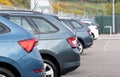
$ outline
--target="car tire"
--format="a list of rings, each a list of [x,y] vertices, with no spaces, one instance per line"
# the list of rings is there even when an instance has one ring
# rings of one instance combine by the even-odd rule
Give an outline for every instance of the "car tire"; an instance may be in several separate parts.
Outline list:
[[[0,77],[15,77],[15,76],[12,72],[5,68],[1,67],[0,68]]]
[[[78,49],[80,52],[81,55],[83,52],[84,47],[83,49],[83,43],[79,41],[78,42]]]
[[[91,35],[93,39],[94,41],[95,39],[95,37],[93,33]]]
[[[57,66],[56,67],[54,63],[53,65],[53,62],[47,59],[43,59],[44,61],[44,65],[45,73],[45,77],[60,77],[60,75],[58,71]]]

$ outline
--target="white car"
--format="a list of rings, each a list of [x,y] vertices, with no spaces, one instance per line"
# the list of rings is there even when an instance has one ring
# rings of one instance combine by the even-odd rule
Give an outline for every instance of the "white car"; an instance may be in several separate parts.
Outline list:
[[[99,36],[99,28],[100,28],[98,24],[93,20],[89,19],[85,19],[80,21],[82,22],[82,23],[86,25],[90,28],[93,39],[97,39]]]

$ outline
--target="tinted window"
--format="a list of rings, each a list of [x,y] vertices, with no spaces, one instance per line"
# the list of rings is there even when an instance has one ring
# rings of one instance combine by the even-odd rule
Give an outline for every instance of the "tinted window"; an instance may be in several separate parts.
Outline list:
[[[0,34],[4,33],[9,32],[9,30],[6,26],[1,23],[0,24]]]
[[[71,21],[71,22],[75,29],[76,28],[82,28],[83,26],[77,22],[75,21]]]
[[[42,33],[55,32],[59,30],[56,28],[56,27],[46,20],[41,18],[32,18],[32,20],[34,23]]]
[[[73,20],[63,20],[63,22],[65,22],[68,26],[72,28],[77,28],[75,29],[79,28],[82,28],[83,26],[79,23]]]
[[[21,17],[10,17],[10,21],[11,20],[18,24],[19,25],[20,25],[25,29],[31,33],[34,34],[35,32],[32,26],[26,19],[27,18]]]
[[[73,27],[70,23],[70,22],[66,20],[62,20],[65,24],[71,28],[73,28]]]

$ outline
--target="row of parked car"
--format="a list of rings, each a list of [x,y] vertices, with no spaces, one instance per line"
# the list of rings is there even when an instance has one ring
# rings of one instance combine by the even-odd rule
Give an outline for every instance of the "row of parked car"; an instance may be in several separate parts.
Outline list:
[[[92,46],[93,42],[93,37],[90,29],[86,26],[84,26],[82,22],[78,20],[72,19],[66,19],[60,18],[56,16],[44,14],[37,12],[32,11],[16,10],[0,10],[0,35],[1,41],[0,43],[2,47],[0,49],[0,77],[59,77],[62,75],[74,70],[80,66],[80,54],[84,53],[83,52],[83,49]]]

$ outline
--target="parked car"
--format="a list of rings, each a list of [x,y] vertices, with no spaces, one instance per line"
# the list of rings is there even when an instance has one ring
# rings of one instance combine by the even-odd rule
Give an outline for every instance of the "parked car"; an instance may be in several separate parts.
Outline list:
[[[81,54],[83,53],[83,49],[86,48],[90,47],[90,45],[91,47],[93,43],[93,39],[91,37],[91,33],[90,29],[84,26],[80,23],[74,19],[62,19],[60,20],[66,24],[66,26],[70,27],[75,33],[76,33],[78,41],[78,48]]]
[[[35,46],[38,41],[36,38],[35,38],[29,33],[21,27],[12,22],[5,18],[1,17],[0,18],[0,47],[1,45],[0,50],[0,77],[44,77],[44,70],[43,61],[36,46]]]
[[[20,25],[31,33],[36,37],[39,39],[40,43],[38,43],[38,48],[41,55],[44,61],[45,71],[46,77],[59,77],[64,74],[74,70],[78,67],[80,66],[80,54],[78,48],[77,50],[77,46],[76,35],[71,31],[67,28],[61,25],[63,25],[63,24],[52,16],[50,15],[42,14],[37,12],[27,11],[0,11],[1,15]],[[71,57],[68,57],[69,56]]]
[[[99,36],[99,28],[100,28],[99,24],[97,24],[94,20],[88,19],[81,19],[81,22],[86,25],[90,28],[93,39],[97,39]]]

